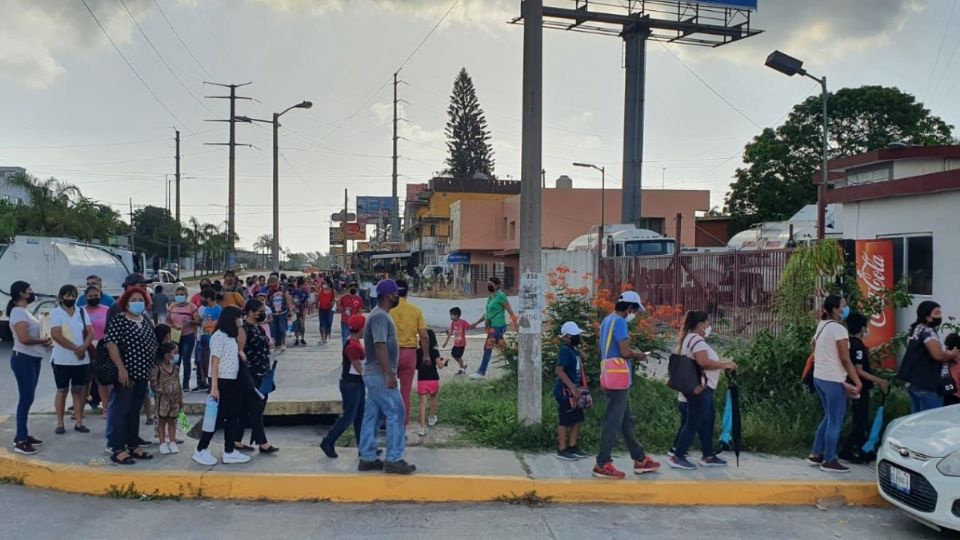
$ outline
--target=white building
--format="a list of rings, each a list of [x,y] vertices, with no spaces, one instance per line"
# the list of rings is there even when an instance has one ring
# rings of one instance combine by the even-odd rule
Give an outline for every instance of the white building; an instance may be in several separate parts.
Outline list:
[[[931,299],[941,304],[945,316],[960,316],[960,201],[960,146],[889,148],[831,161],[829,165],[831,179],[835,187],[827,193],[826,203],[843,203],[838,225],[844,239],[891,239],[893,243],[893,274],[895,283],[905,276],[909,278],[909,290],[916,302]],[[916,317],[915,306],[897,312],[897,330],[903,332]]]
[[[0,167],[0,200],[5,200],[16,203],[23,204],[31,202],[29,196],[23,188],[11,186],[6,182],[7,178],[26,173],[26,169],[19,167]]]

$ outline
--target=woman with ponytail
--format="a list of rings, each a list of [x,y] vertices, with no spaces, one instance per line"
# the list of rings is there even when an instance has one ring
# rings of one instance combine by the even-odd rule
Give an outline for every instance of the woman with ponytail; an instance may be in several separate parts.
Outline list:
[[[837,457],[837,449],[846,411],[848,392],[858,397],[862,389],[861,379],[850,358],[848,330],[842,322],[851,311],[841,296],[831,295],[824,300],[821,312],[821,320],[817,328],[813,342],[814,352],[814,388],[824,410],[824,417],[817,430],[812,452],[806,460],[813,466],[819,466],[824,472],[843,473],[849,472],[849,467],[841,464]],[[847,378],[853,382],[853,386],[849,388],[845,385]]]
[[[676,352],[695,360],[704,371],[704,380],[698,391],[691,395],[678,394],[681,419],[681,427],[676,437],[674,447],[668,460],[669,467],[685,470],[693,470],[697,467],[687,459],[687,452],[695,435],[699,436],[703,456],[699,462],[701,466],[708,467],[726,466],[726,462],[715,455],[712,445],[715,415],[714,393],[722,370],[734,370],[737,366],[731,362],[721,362],[717,353],[705,340],[712,334],[708,313],[701,311],[690,311],[686,313],[678,338]]]

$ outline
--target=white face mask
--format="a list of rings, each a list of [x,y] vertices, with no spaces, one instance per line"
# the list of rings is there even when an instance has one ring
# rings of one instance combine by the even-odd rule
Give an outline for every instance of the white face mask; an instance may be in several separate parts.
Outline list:
[[[709,337],[712,333],[712,326],[709,326],[709,325],[705,328],[704,333],[704,337]]]
[[[626,322],[630,323],[632,321],[636,318],[636,313],[628,313],[626,317],[625,318]]]
[[[180,363],[180,355],[178,354],[174,354],[172,357],[171,361],[173,365],[179,365]]]

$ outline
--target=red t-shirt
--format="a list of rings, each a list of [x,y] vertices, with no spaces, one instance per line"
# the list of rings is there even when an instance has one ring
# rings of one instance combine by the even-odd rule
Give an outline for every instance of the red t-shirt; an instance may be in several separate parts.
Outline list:
[[[362,299],[357,295],[346,294],[341,297],[339,302],[341,317],[344,320],[348,320],[351,315],[362,313],[362,305],[363,307]]]
[[[335,292],[331,289],[327,291],[320,290],[317,294],[318,308],[322,310],[330,310],[332,306],[335,299]]]
[[[365,350],[363,345],[360,340],[356,339],[350,338],[345,346],[343,350],[342,368],[341,379],[345,381],[351,381],[362,382],[362,377],[352,365],[352,361],[363,361],[365,358]]]
[[[450,331],[454,339],[454,347],[466,347],[466,331],[472,325],[462,318],[455,321],[452,321],[450,327]]]

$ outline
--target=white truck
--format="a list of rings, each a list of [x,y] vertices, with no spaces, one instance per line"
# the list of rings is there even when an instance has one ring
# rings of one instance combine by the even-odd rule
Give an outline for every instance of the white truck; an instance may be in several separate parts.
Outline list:
[[[133,271],[124,260],[132,261],[132,254],[125,250],[80,242],[66,238],[54,238],[31,236],[16,236],[12,242],[0,245],[0,340],[13,340],[5,310],[10,297],[10,285],[15,281],[21,280],[29,283],[37,297],[36,301],[27,307],[31,312],[39,316],[48,313],[56,304],[56,298],[60,288],[65,284],[74,284],[83,293],[87,275],[97,275],[102,279],[104,291],[117,297],[122,293],[122,283],[126,276]]]
[[[651,230],[638,228],[631,224],[614,224],[604,226],[604,257],[627,257],[672,255],[676,249],[676,241]],[[596,226],[590,232],[574,239],[567,247],[567,251],[589,251],[596,252],[597,240],[597,230]]]

